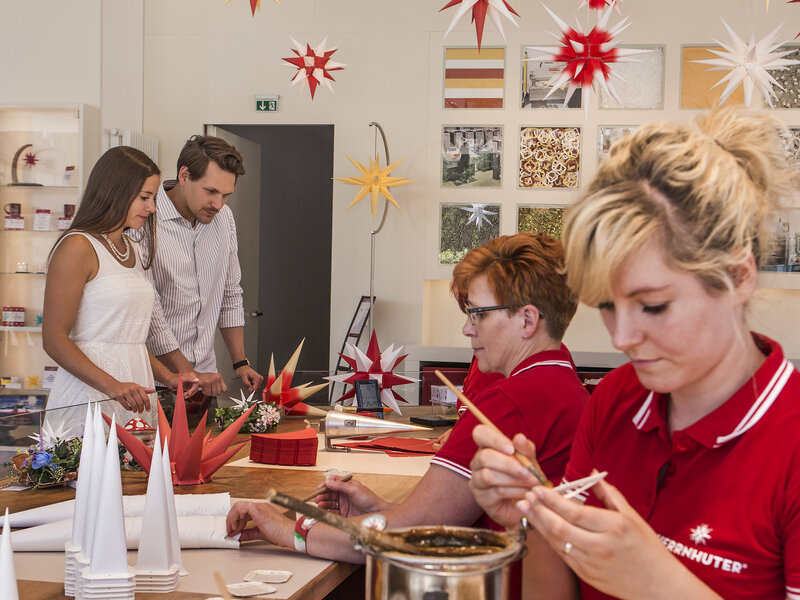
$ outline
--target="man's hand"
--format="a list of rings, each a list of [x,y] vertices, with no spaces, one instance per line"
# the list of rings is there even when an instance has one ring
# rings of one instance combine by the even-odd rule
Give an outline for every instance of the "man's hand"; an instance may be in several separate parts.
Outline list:
[[[264,379],[264,377],[248,365],[244,365],[235,370],[235,372],[249,392],[252,392],[259,389]]]
[[[227,387],[221,374],[212,372],[206,373],[200,373],[193,371],[192,373],[198,380],[199,387],[201,388],[204,395],[210,397],[215,397],[221,395],[227,388]]]

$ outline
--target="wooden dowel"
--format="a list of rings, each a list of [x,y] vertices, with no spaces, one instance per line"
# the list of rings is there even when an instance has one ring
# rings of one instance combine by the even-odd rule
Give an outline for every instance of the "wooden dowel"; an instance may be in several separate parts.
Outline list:
[[[267,493],[265,499],[269,502],[279,505],[310,517],[343,531],[356,540],[374,547],[402,552],[408,554],[421,554],[420,549],[379,530],[364,527],[356,524],[338,515],[304,502],[297,498],[280,493],[271,488]]]
[[[220,572],[215,572],[214,575],[217,584],[222,597],[225,600],[233,600],[231,595],[229,592]]]
[[[441,371],[435,369],[435,373],[442,382],[457,395],[462,402],[481,423],[489,427],[494,431],[505,438],[508,439],[502,431],[493,423],[455,386],[449,380]],[[524,455],[515,451],[514,456],[541,484],[552,489],[552,484],[542,472]]]
[[[318,495],[326,493],[330,491],[327,487],[328,486],[324,486],[311,494],[301,500],[304,502],[309,502]],[[349,473],[339,479],[339,481],[346,482],[351,480],[353,476],[353,473]]]

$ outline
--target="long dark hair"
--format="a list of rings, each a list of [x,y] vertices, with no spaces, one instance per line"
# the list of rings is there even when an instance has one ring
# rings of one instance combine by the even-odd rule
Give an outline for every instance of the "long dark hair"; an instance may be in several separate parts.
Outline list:
[[[76,231],[99,234],[114,231],[124,224],[130,206],[148,178],[154,175],[161,175],[158,166],[145,154],[139,150],[126,146],[118,146],[108,150],[100,157],[91,172],[80,204],[74,219],[68,230],[62,233],[55,245],[54,249],[66,234]],[[148,269],[152,264],[155,253],[156,237],[156,216],[153,212],[142,227],[140,240],[146,236],[149,250],[147,263],[143,268]]]

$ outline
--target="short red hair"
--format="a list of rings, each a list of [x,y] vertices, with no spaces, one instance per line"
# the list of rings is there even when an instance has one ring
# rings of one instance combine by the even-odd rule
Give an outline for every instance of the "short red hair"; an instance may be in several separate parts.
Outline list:
[[[577,296],[567,286],[564,271],[564,256],[561,241],[542,234],[520,233],[515,235],[497,237],[469,251],[454,269],[451,288],[463,312],[468,301],[468,290],[471,283],[477,277],[485,275],[489,286],[499,304],[507,305],[510,311],[516,311],[528,304],[534,305],[544,317],[545,326],[550,337],[560,342],[577,308]]]

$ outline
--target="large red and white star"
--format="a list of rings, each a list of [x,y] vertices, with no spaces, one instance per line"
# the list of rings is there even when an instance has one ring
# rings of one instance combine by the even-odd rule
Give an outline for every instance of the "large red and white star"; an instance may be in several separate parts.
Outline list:
[[[444,37],[448,35],[460,18],[471,11],[471,20],[475,23],[478,48],[480,51],[486,16],[488,16],[505,40],[505,35],[502,26],[501,17],[505,17],[516,26],[518,26],[512,15],[521,16],[504,0],[450,0],[440,11],[459,5],[447,30]]]
[[[303,45],[293,39],[295,57],[282,59],[296,68],[297,72],[292,79],[292,86],[300,82],[304,88],[308,84],[312,100],[318,85],[322,84],[332,92],[333,90],[330,82],[336,80],[331,76],[330,71],[343,70],[345,65],[331,60],[331,56],[336,52],[337,48],[326,49],[326,37],[316,48],[312,48],[309,44]]]

